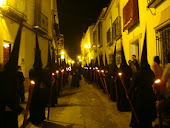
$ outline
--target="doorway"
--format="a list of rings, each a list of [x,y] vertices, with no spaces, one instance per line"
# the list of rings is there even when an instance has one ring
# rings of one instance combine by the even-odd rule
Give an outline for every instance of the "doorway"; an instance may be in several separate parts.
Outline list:
[[[131,55],[136,55],[136,58],[139,62],[139,40],[138,39],[136,40],[130,44],[130,57],[131,57],[133,56]],[[132,59],[133,58],[131,58],[131,59]]]
[[[3,43],[3,65],[5,65],[8,61],[11,54],[11,43],[9,43],[5,41]]]

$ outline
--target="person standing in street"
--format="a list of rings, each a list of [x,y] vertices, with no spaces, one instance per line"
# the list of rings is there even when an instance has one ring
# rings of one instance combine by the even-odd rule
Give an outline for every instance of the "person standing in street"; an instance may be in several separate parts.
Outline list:
[[[161,79],[162,77],[163,70],[161,66],[160,65],[160,61],[159,56],[155,56],[154,58],[154,62],[152,66],[151,67],[152,71],[154,72],[156,80],[157,79]]]
[[[136,58],[136,55],[132,55],[132,61],[134,65],[135,65],[137,70],[139,70],[139,64]]]
[[[23,74],[21,70],[21,66],[18,66],[17,79],[18,77],[18,85],[19,99],[19,103],[21,99],[21,103],[24,103],[25,101],[25,90],[24,83],[25,79]]]

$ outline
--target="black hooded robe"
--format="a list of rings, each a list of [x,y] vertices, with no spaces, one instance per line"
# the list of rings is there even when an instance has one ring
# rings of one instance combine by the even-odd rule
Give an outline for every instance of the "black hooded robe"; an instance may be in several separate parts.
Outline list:
[[[141,69],[134,75],[132,85],[130,88],[129,95],[131,95],[131,100],[133,103],[134,108],[137,115],[139,119],[140,124],[140,128],[152,128],[152,123],[153,113],[155,106],[154,95],[152,87],[153,82],[155,77],[153,72],[149,68],[147,69]],[[133,128],[138,128],[138,125],[134,116],[135,115],[132,115],[132,119],[130,125]]]
[[[37,125],[41,124],[44,121],[45,117],[45,106],[44,101],[41,91],[41,86],[47,87],[49,85],[50,81],[49,81],[47,73],[42,69],[34,69],[30,71],[29,76],[31,80],[34,80],[36,84],[35,83],[34,88],[31,101],[30,107],[29,111],[30,109],[30,119],[32,123],[32,124]]]

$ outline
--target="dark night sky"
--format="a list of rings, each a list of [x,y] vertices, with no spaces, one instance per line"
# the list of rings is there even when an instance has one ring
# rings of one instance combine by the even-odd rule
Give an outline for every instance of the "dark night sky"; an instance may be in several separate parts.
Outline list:
[[[81,50],[80,47],[80,42],[84,31],[85,33],[88,27],[88,26],[96,22],[97,19],[102,9],[103,8],[109,5],[110,0],[57,0],[58,4],[59,19],[60,25],[60,31],[65,37],[65,48],[68,53],[72,59],[75,59],[77,55],[79,55]]]

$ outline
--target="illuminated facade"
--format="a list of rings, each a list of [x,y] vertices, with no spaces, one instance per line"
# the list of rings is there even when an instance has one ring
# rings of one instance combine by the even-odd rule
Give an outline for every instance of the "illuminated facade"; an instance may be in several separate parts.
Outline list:
[[[96,48],[95,55],[91,55],[95,57],[101,54],[103,55],[103,60],[106,52],[107,58],[109,63],[111,63],[111,57],[114,51],[115,43],[117,47],[116,52],[117,53],[116,58],[116,62],[118,66],[121,62],[120,58],[121,56],[120,52],[121,44],[123,44],[126,60],[130,60],[132,55],[135,54],[140,63],[140,61],[143,45],[145,31],[147,27],[147,39],[148,61],[150,65],[152,65],[154,56],[158,55],[161,59],[162,67],[167,63],[167,54],[170,53],[170,16],[168,12],[170,12],[170,4],[168,0],[151,0],[153,1],[147,0],[112,0],[106,10],[105,13],[102,11],[93,29],[93,37],[96,42],[94,43]]]
[[[35,35],[37,32],[39,36],[38,38],[39,44],[41,51],[41,55],[43,66],[44,67],[45,67],[47,63],[48,51],[48,44],[55,49],[56,49],[56,40],[58,40],[59,36],[58,37],[59,31],[58,25],[59,23],[57,9],[57,5],[56,0],[0,0],[0,28],[1,32],[0,41],[0,64],[4,64],[8,61],[13,45],[19,26],[19,23],[23,22],[23,26],[21,38],[21,42],[19,56],[19,62],[18,62],[21,67],[25,77],[29,77],[29,70],[33,67],[34,59],[35,39]]]

